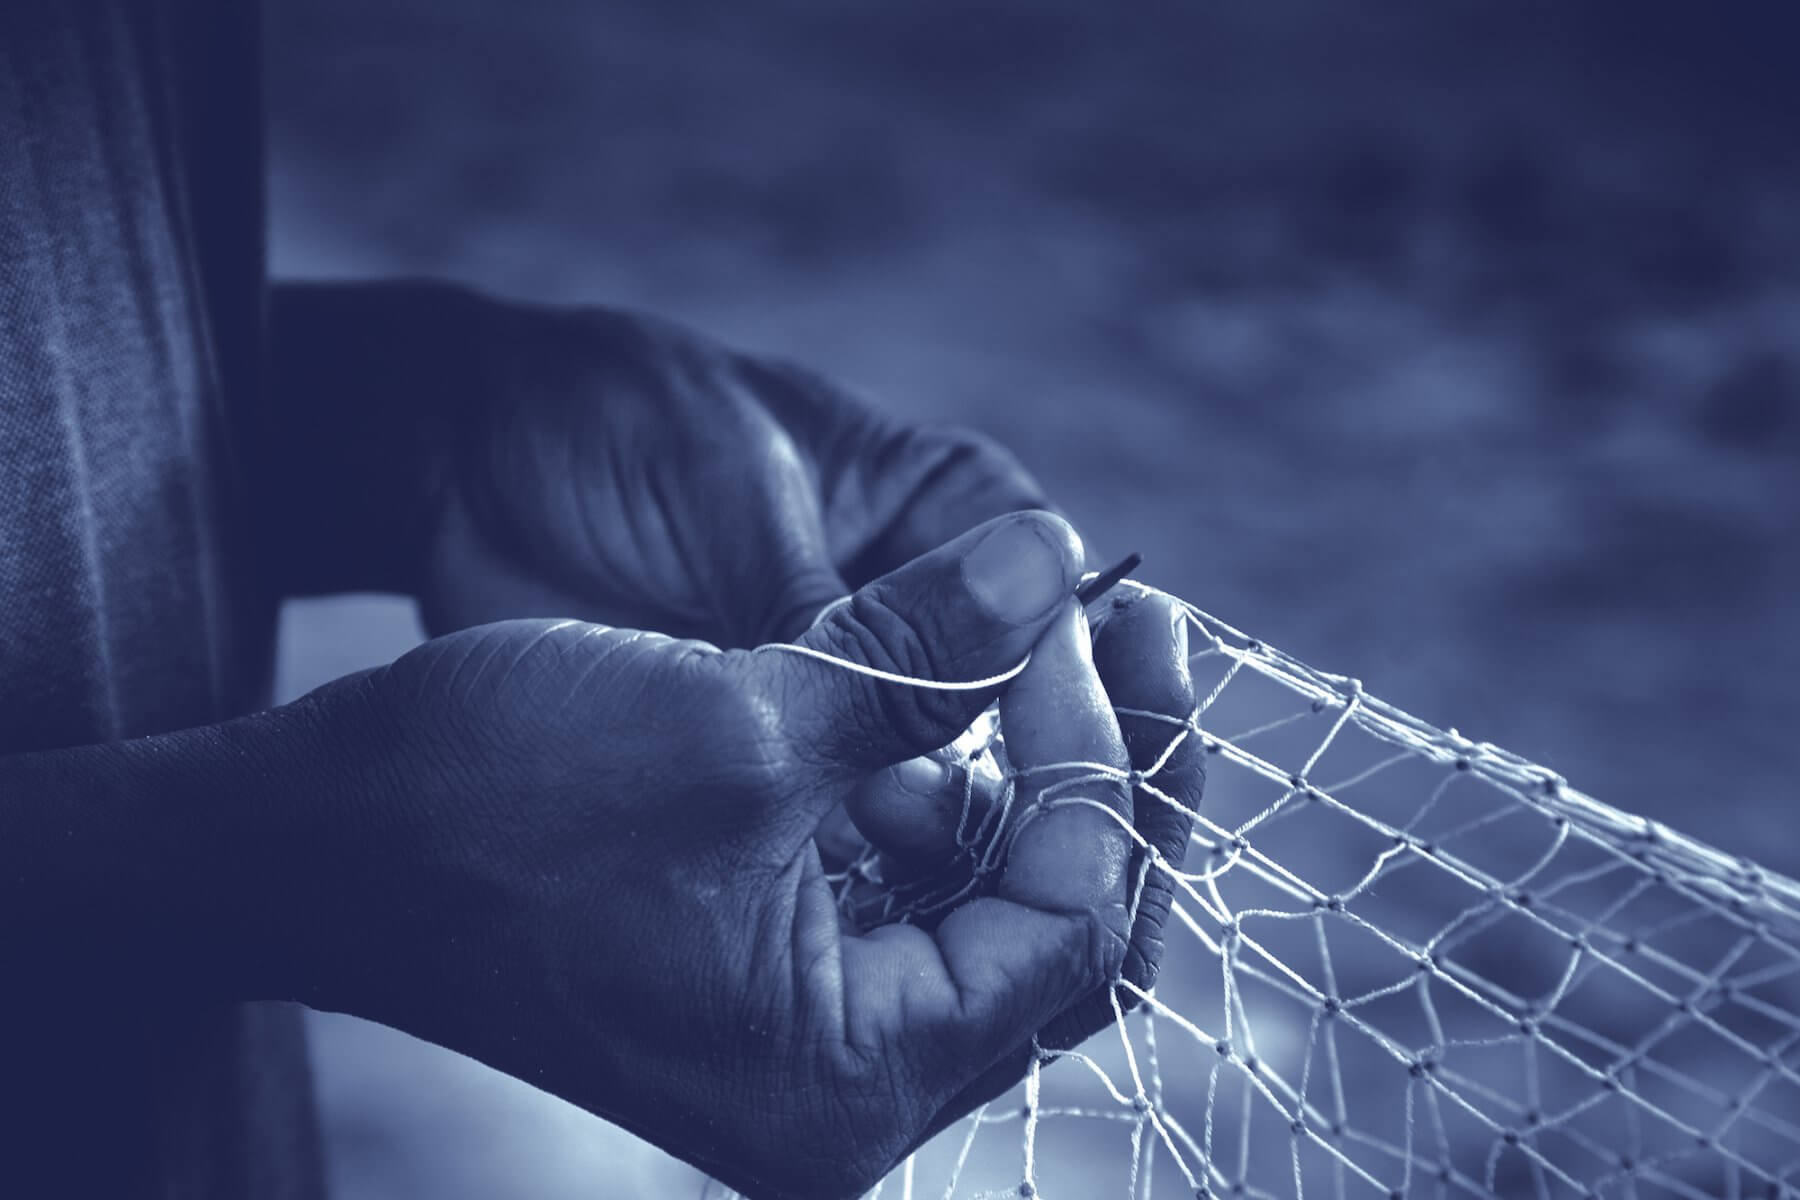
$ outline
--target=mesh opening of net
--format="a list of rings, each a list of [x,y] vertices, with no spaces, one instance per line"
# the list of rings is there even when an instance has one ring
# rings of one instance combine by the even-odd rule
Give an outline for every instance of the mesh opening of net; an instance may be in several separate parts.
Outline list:
[[[1187,604],[1197,707],[1186,728],[1207,750],[1207,783],[1184,869],[1171,872],[1176,892],[1160,979],[1134,1011],[1075,1051],[1040,1056],[1020,1086],[927,1144],[870,1195],[896,1197],[1381,1197],[1800,1197],[1800,895],[1800,884],[1657,824],[1601,804],[1530,761],[1429,725],[1365,693],[1355,680],[1314,670]],[[975,744],[995,736],[991,720],[970,733]],[[1133,785],[1160,797],[1153,771]]]

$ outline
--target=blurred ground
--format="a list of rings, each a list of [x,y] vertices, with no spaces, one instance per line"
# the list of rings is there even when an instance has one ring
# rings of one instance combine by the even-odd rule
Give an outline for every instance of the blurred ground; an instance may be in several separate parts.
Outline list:
[[[1401,11],[1295,0],[1246,7],[1154,0],[1126,7],[1025,0],[919,0],[903,5],[658,0],[654,3],[278,0],[269,7],[273,262],[281,276],[447,276],[526,298],[642,305],[835,372],[903,412],[977,425],[1012,445],[1103,548],[1145,552],[1143,577],[1425,716],[1538,759],[1600,797],[1795,872],[1795,671],[1800,661],[1800,162],[1791,152],[1793,10],[1781,5],[1439,3]],[[639,1195],[664,1187],[588,1169],[619,1151],[571,1115],[481,1075],[356,1029],[321,1040],[321,1063],[345,1195]],[[285,646],[290,688],[390,655],[410,636],[403,612],[343,603],[302,613]]]

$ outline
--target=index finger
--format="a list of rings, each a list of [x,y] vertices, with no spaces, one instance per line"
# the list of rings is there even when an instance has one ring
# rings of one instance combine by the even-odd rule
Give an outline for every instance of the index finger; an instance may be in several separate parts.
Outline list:
[[[999,701],[1004,749],[1013,783],[1007,818],[1012,831],[997,896],[977,898],[952,911],[935,932],[942,972],[912,970],[911,1012],[932,1012],[930,1079],[945,1098],[927,1133],[989,1097],[989,1084],[997,1078],[1009,1085],[1024,1068],[1022,1050],[1055,1016],[1116,979],[1124,961],[1128,926],[1129,802],[1124,738],[1093,662],[1085,616],[1071,599],[1034,646],[1029,664]],[[921,949],[926,935],[915,928],[888,927],[873,936],[893,952],[908,942]]]
[[[1134,843],[1129,872],[1133,923],[1121,977],[1145,992],[1154,986],[1163,954],[1164,928],[1173,901],[1174,871],[1182,864],[1204,784],[1204,753],[1190,725],[1196,699],[1188,666],[1187,611],[1171,597],[1141,592],[1119,596],[1095,641],[1095,660],[1118,716],[1134,772]],[[1040,1041],[1049,1048],[1069,1048],[1115,1020],[1111,986],[1084,998],[1044,1030]],[[1125,1011],[1136,1007],[1138,992],[1124,988],[1117,997]]]
[[[1012,832],[999,889],[1001,897],[1049,912],[1096,914],[1123,945],[1126,934],[1125,871],[1129,850],[1130,802],[1124,784],[1129,762],[1120,728],[1093,662],[1086,617],[1073,603],[1069,611],[1055,620],[1034,652],[1032,665],[1000,699],[1000,715],[1005,751],[1014,783]]]

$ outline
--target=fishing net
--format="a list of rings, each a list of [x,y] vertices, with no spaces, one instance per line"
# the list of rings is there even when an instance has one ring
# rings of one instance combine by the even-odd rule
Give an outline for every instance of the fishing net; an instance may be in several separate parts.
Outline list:
[[[1800,884],[1592,799],[1550,772],[1495,747],[1435,728],[1365,693],[1354,679],[1318,672],[1188,605],[1197,707],[1179,736],[1202,739],[1209,776],[1184,870],[1170,870],[1176,894],[1162,973],[1152,993],[1118,985],[1119,1022],[1076,1051],[1039,1055],[1021,1086],[928,1144],[872,1194],[893,1197],[1500,1197],[1800,1197]],[[1004,763],[1003,741],[990,719],[971,732]],[[1153,770],[1130,783],[1166,804]]]

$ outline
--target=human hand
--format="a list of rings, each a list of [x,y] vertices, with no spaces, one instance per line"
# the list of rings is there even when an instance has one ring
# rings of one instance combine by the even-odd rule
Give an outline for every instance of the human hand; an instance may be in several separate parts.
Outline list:
[[[283,861],[318,862],[317,842],[337,870],[266,883],[286,897],[291,995],[386,1022],[469,1054],[608,1117],[756,1197],[839,1197],[860,1194],[923,1137],[1017,1077],[1038,1031],[1078,1035],[1117,972],[1154,963],[1160,918],[1153,895],[1136,895],[1125,768],[1154,759],[1178,727],[1138,718],[1122,732],[1111,705],[1154,707],[1179,721],[1192,710],[1192,688],[1168,607],[1148,599],[1106,626],[1092,654],[1073,591],[1080,547],[1064,522],[1036,513],[993,521],[869,585],[804,636],[801,645],[852,661],[941,681],[984,678],[1032,657],[999,698],[1009,757],[1025,776],[1004,870],[934,924],[844,930],[811,835],[823,813],[871,786],[893,765],[949,743],[999,691],[945,692],[899,687],[777,649],[746,652],[568,621],[511,621],[436,639],[383,670],[332,686],[308,702],[335,722],[341,777],[372,782],[360,802],[299,809]],[[1164,790],[1192,804],[1200,772],[1189,738],[1163,769]],[[1069,792],[1069,772],[1043,769],[1076,760],[1105,765]],[[1168,820],[1139,811],[1139,836],[1167,843]]]
[[[830,601],[997,514],[1049,506],[1038,486],[1008,453],[967,429],[909,426],[876,411],[833,384],[789,364],[735,352],[667,321],[610,311],[496,307],[489,319],[487,392],[451,452],[420,592],[427,628],[436,633],[519,616],[569,616],[742,646],[794,637]]]

